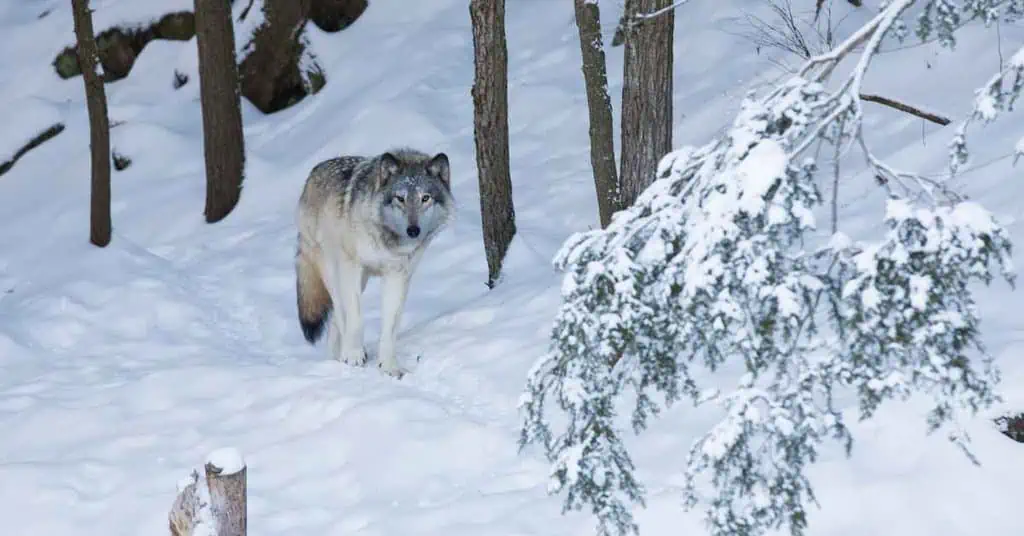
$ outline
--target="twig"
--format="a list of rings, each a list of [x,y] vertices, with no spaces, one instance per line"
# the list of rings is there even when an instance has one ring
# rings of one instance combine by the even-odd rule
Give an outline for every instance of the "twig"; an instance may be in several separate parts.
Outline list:
[[[834,172],[831,205],[832,212],[831,219],[832,235],[838,233],[838,192],[840,180],[840,166],[844,121],[839,119],[836,137],[834,143],[833,174]]]
[[[884,25],[888,29],[892,24],[895,17],[907,9],[915,0],[903,0],[889,5],[865,25],[837,47],[826,54],[822,54],[810,59],[799,72],[799,76],[807,76],[812,69],[820,65],[825,65],[824,69],[813,79],[816,81],[827,80],[838,63],[855,49],[873,37],[878,29]],[[877,53],[877,45],[867,53],[867,58]],[[867,68],[865,63],[861,68]],[[862,62],[867,61],[862,57]]]
[[[880,104],[921,118],[934,123],[944,126],[949,124],[951,120],[945,117],[921,110],[912,106],[882,96],[862,93],[860,95],[861,100]]]
[[[816,21],[820,15],[825,0],[816,0],[815,17]],[[847,0],[849,4],[853,5],[855,7],[862,7],[862,0]]]

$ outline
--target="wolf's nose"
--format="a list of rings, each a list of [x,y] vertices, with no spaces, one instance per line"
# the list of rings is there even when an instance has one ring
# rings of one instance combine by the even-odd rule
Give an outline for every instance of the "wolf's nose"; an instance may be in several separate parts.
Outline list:
[[[408,236],[411,238],[415,238],[419,236],[420,232],[420,228],[418,226],[412,225],[414,226],[409,226],[406,231]]]

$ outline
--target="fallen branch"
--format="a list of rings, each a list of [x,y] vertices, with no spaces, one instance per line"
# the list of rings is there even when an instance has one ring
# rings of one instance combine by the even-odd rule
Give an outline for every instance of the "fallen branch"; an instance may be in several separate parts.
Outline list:
[[[944,126],[949,124],[952,121],[948,118],[924,111],[909,105],[884,97],[877,95],[860,93],[860,99],[864,101],[877,103],[921,118],[934,123]]]

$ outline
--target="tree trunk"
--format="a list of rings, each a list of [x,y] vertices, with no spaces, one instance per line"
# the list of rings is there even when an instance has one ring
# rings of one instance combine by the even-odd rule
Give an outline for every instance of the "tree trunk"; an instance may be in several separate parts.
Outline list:
[[[474,130],[484,244],[488,267],[488,286],[493,288],[498,280],[505,255],[516,232],[509,163],[508,103],[507,92],[507,52],[504,16],[505,0],[471,0],[469,5],[473,34],[475,75],[472,95],[474,103]]]
[[[244,141],[242,125],[238,71],[236,63],[234,35],[229,2],[222,0],[195,0],[196,28],[198,52],[205,163],[207,179],[205,215],[207,222],[214,223],[224,218],[234,209],[240,198],[244,172]]]
[[[579,32],[582,60],[582,69],[586,88],[589,116],[590,155],[598,203],[601,228],[606,228],[614,212],[622,208],[618,200],[618,181],[614,150],[612,108],[608,88],[606,62],[600,24],[600,11],[597,3],[584,0],[574,0],[576,19]]]
[[[648,14],[671,5],[671,0],[626,0],[626,12],[630,22],[625,31],[624,72],[622,99],[621,142],[621,200],[623,208],[632,205],[643,191],[653,182],[659,160],[672,150],[672,101],[673,83],[672,79],[674,10],[670,10],[651,18],[638,18],[637,14]]]
[[[98,52],[88,0],[72,0],[74,29],[77,37],[79,65],[82,69],[90,127],[91,169],[90,234],[90,243],[103,248],[110,243],[112,229],[110,209],[111,199],[111,171],[109,122],[105,92],[102,79],[97,72]]]

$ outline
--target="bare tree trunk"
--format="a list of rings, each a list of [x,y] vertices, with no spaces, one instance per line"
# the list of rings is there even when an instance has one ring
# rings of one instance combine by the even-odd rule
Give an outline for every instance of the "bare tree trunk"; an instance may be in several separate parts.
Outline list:
[[[653,182],[658,162],[672,147],[672,90],[674,9],[649,18],[638,18],[637,14],[647,14],[672,5],[671,0],[626,0],[626,12],[631,22],[626,28],[624,59],[624,77],[622,101],[621,142],[622,147],[620,183],[623,208],[632,205],[643,190]]]
[[[78,61],[82,69],[90,127],[91,169],[90,234],[90,243],[103,248],[110,243],[112,229],[110,209],[111,199],[111,171],[109,121],[104,87],[102,79],[96,70],[99,57],[88,0],[72,0],[74,27],[77,38]]]
[[[509,162],[508,106],[507,89],[507,51],[504,16],[505,0],[471,0],[469,5],[473,32],[475,76],[472,94],[474,105],[474,129],[484,243],[488,267],[488,286],[493,288],[499,278],[503,261],[516,230]]]
[[[598,203],[601,228],[607,227],[614,212],[622,208],[619,204],[618,181],[614,150],[612,108],[608,88],[606,62],[601,29],[599,4],[582,0],[574,0],[576,19],[579,32],[582,60],[582,69],[586,88],[589,113],[590,154]]]
[[[235,55],[234,35],[229,2],[222,0],[195,0],[195,15],[199,65],[200,87],[207,181],[205,215],[207,222],[212,223],[219,221],[228,215],[239,202],[244,173],[244,142],[240,104],[239,78]]]

